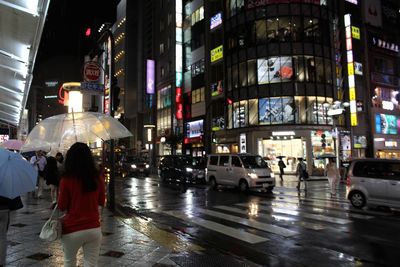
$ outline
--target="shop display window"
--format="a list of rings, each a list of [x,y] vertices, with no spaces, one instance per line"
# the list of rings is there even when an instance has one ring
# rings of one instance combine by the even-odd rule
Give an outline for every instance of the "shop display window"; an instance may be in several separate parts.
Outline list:
[[[325,101],[326,102],[331,104],[333,99],[329,98],[325,99],[324,97],[309,97],[307,103],[307,122],[310,124],[332,124],[332,117],[327,115],[328,107],[324,106]]]
[[[252,99],[248,101],[249,109],[249,125],[258,125],[258,99]]]
[[[258,84],[264,84],[282,82],[287,82],[292,80],[293,74],[292,57],[271,57],[267,58],[257,59],[257,66]]]
[[[277,98],[263,98],[258,100],[259,106],[259,121],[260,125],[271,124],[280,124],[295,123],[295,109],[294,102],[292,97],[279,97]]]

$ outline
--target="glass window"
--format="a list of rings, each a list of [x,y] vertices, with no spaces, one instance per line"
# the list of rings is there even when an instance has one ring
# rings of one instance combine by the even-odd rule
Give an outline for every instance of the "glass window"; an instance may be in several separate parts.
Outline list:
[[[219,166],[228,166],[229,164],[229,156],[221,156],[220,155]]]
[[[267,38],[267,21],[265,20],[259,20],[255,22],[256,34],[256,42],[258,43],[262,43],[266,42]]]
[[[254,60],[248,60],[247,65],[247,79],[248,85],[252,85],[256,84],[257,80],[257,74],[256,76],[257,70],[257,62],[254,58]]]
[[[217,165],[218,163],[218,156],[210,156],[209,165]]]
[[[275,98],[263,98],[258,100],[259,108],[259,121],[261,125],[268,124],[279,124],[283,123],[288,124],[295,122],[295,104],[292,97],[277,97]]]
[[[263,160],[261,156],[249,156],[241,155],[240,157],[242,161],[245,168],[253,168],[251,169],[260,168],[266,168],[268,167],[267,163]]]
[[[249,125],[258,125],[258,99],[252,99],[248,101],[249,105]]]
[[[394,64],[393,60],[388,59],[381,57],[379,57],[375,56],[373,60],[374,64],[373,65],[373,69],[376,73],[377,72],[388,74],[394,74],[395,72]]]
[[[323,82],[325,81],[324,68],[324,63],[322,58],[317,57],[315,58],[316,66],[316,70],[317,82]]]
[[[232,167],[242,167],[242,164],[239,158],[240,157],[234,156],[232,156],[231,159],[231,163]]]
[[[239,65],[239,75],[240,85],[243,87],[247,86],[247,75],[246,66],[246,62],[241,62]]]
[[[199,103],[199,102],[203,102],[205,98],[204,93],[205,88],[203,86],[202,88],[194,89],[192,92],[192,104]]]
[[[238,65],[233,65],[232,68],[232,88],[237,88],[239,87],[238,76]]]
[[[378,162],[365,161],[361,161],[356,164],[353,171],[354,176],[365,177],[379,178],[381,176],[381,172],[380,163]]]

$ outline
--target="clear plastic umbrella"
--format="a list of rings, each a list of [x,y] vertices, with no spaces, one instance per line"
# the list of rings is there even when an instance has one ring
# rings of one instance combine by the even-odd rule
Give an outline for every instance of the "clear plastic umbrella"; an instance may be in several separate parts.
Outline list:
[[[10,139],[6,141],[5,141],[2,143],[0,143],[0,147],[11,150],[20,150],[22,146],[24,143],[24,141],[15,139]]]
[[[70,146],[76,142],[90,143],[100,141],[122,138],[132,136],[132,133],[116,119],[106,114],[93,112],[81,112],[77,113],[70,113],[62,114],[50,117],[43,120],[38,124],[34,128],[29,134],[24,144],[21,149],[22,152],[27,151],[38,151],[36,150],[52,151],[56,150],[62,152],[68,150]]]
[[[21,195],[21,194],[35,190],[37,177],[37,172],[31,164],[18,153],[13,152],[0,148],[0,196],[6,197],[12,199],[13,199]]]

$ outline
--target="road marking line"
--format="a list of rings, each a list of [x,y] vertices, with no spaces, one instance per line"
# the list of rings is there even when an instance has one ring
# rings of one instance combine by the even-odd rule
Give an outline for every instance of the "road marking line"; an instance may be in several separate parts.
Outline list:
[[[259,208],[258,211],[265,211],[271,213],[281,213],[290,215],[295,216],[322,221],[339,224],[348,224],[352,222],[351,220],[344,219],[327,216],[323,215],[315,214],[311,214],[306,212],[295,210],[284,209],[280,208],[271,207],[269,208]],[[249,208],[249,204],[247,203],[239,203],[241,204],[236,204],[236,205]],[[264,205],[265,207],[265,204],[260,203],[257,205]]]
[[[262,214],[260,213],[255,216],[258,218],[263,218],[269,220],[275,220],[284,221],[289,225],[297,224],[304,228],[314,230],[322,230],[326,228],[324,225],[315,223],[299,221],[296,221],[291,217],[279,215]],[[216,208],[229,211],[236,213],[247,215],[250,213],[246,210],[244,210],[236,208],[221,206],[217,206],[213,207]]]
[[[269,239],[252,234],[245,231],[226,226],[225,225],[206,220],[202,219],[198,217],[192,217],[179,211],[164,211],[163,213],[186,221],[214,231],[243,241],[248,243],[253,244],[264,242],[269,240]]]

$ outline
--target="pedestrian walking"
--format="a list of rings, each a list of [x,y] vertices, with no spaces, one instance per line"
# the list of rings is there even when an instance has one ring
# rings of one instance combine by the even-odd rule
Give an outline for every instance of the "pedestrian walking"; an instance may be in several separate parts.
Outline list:
[[[41,198],[42,198],[44,186],[45,185],[44,176],[44,169],[47,163],[47,161],[43,151],[37,151],[35,155],[31,158],[30,162],[38,172],[37,186],[37,190],[36,197]]]
[[[57,202],[58,191],[59,181],[59,173],[56,158],[51,156],[47,158],[47,163],[44,170],[44,178],[46,182],[47,185],[50,186],[50,190],[52,203],[52,208],[55,208],[54,207]]]
[[[59,173],[60,174],[62,174],[64,170],[64,157],[62,153],[61,152],[57,152],[55,157],[57,161],[57,165]]]
[[[300,191],[300,184],[302,180],[304,183],[304,190],[307,191],[307,184],[306,179],[308,179],[308,174],[305,163],[304,162],[303,158],[298,158],[298,162],[299,161],[296,168],[296,175],[298,178],[298,183],[296,187],[298,191],[299,189]]]
[[[331,196],[335,196],[338,183],[340,180],[340,174],[338,169],[334,158],[328,158],[328,163],[326,166],[326,174],[329,183]]]
[[[7,234],[9,226],[10,220],[10,212],[19,209],[23,208],[23,204],[20,197],[19,197],[12,199],[0,196],[0,267],[1,267],[5,266],[6,262],[7,246],[8,246],[7,241]]]
[[[66,155],[64,170],[60,183],[58,202],[58,208],[62,211],[66,212],[62,222],[62,234],[61,241],[63,248],[65,267],[76,266],[76,258],[78,250],[83,247],[84,266],[97,266],[102,236],[100,224],[99,206],[104,206],[105,202],[105,194],[104,179],[100,176],[92,154],[89,148],[86,144],[77,142],[71,146]]]
[[[286,166],[282,159],[282,158],[283,157],[279,158],[278,164],[280,171],[280,177],[281,181],[283,181],[284,169],[285,167],[286,169]]]

